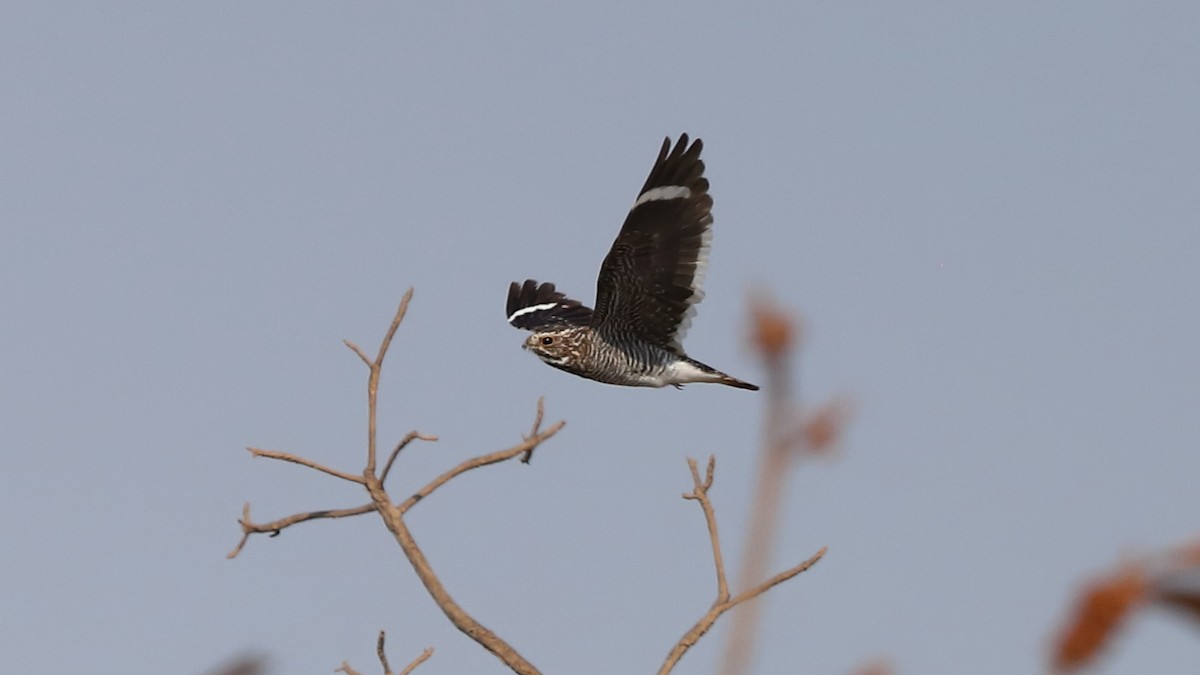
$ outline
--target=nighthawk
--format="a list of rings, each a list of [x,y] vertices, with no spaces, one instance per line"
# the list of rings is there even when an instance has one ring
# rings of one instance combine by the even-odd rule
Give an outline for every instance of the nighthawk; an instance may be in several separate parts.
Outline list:
[[[506,320],[515,327],[533,332],[523,345],[547,364],[573,374],[605,383],[629,386],[662,387],[697,382],[717,383],[757,391],[757,386],[735,378],[687,356],[681,344],[703,294],[701,287],[711,241],[712,201],[701,158],[702,144],[700,138],[689,144],[688,134],[682,134],[672,149],[670,138],[665,139],[659,154],[598,274],[595,310],[556,291],[554,283],[539,283],[532,279],[509,285]]]

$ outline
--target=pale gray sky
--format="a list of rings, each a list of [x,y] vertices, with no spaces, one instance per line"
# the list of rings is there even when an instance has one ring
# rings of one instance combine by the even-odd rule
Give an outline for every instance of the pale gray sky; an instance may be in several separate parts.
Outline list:
[[[421,674],[505,672],[442,618],[377,519],[315,524],[252,541],[239,560],[227,561],[243,500],[263,519],[362,502],[352,487],[298,468],[247,458],[246,444],[294,451],[351,471],[363,464],[365,370],[339,340],[375,346],[405,288],[417,290],[383,382],[381,442],[418,428],[443,440],[408,450],[394,486],[400,495],[463,458],[518,441],[543,393],[549,418],[569,422],[528,467],[512,463],[462,478],[413,511],[410,524],[456,598],[547,673],[649,673],[712,599],[711,567],[700,509],[678,496],[690,486],[684,456],[719,456],[715,503],[729,546],[740,541],[751,496],[762,396],[708,385],[678,391],[613,388],[569,376],[538,363],[503,319],[507,282],[539,277],[590,303],[597,269],[666,134],[703,137],[717,220],[706,296],[686,344],[694,356],[750,381],[763,379],[743,344],[747,290],[765,287],[808,320],[800,386],[809,401],[848,392],[859,408],[840,461],[802,466],[792,482],[776,569],[830,546],[824,562],[768,596],[757,673],[842,673],[881,655],[905,673],[1035,673],[1080,581],[1122,558],[1200,535],[1200,305],[1200,7],[1193,3],[1042,2],[982,3],[515,3],[49,3],[17,2],[0,8],[0,453],[1,671],[196,673],[245,650],[269,654],[276,673],[329,672],[344,659],[372,673],[375,632],[388,629],[394,664],[436,646]],[[1195,628],[1170,617],[1139,616],[1097,672],[1192,673],[1200,651]],[[710,673],[724,624],[686,657],[679,673]]]

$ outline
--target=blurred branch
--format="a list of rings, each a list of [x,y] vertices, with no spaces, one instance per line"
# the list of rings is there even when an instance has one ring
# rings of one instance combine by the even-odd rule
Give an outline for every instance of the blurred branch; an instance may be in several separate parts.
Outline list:
[[[792,358],[800,338],[799,322],[791,314],[765,298],[759,296],[751,301],[752,345],[762,361],[767,377],[763,389],[767,398],[762,447],[754,500],[744,547],[743,561],[738,577],[738,587],[748,587],[765,575],[773,552],[778,527],[779,511],[792,464],[798,457],[827,450],[841,436],[849,415],[849,405],[840,400],[824,405],[813,415],[802,415],[798,404],[792,395]],[[749,671],[759,619],[759,603],[751,603],[734,613],[718,673],[737,675]]]
[[[404,296],[373,360],[361,348],[349,341],[344,342],[369,368],[367,391],[368,415],[368,436],[366,464],[360,476],[329,468],[312,461],[286,453],[250,448],[253,455],[297,463],[341,479],[363,485],[371,498],[371,503],[347,509],[305,512],[263,524],[252,523],[247,502],[240,521],[243,537],[227,557],[235,557],[242,549],[251,534],[267,532],[274,536],[291,525],[315,519],[345,517],[376,511],[392,534],[430,595],[455,627],[496,656],[517,674],[532,675],[539,671],[506,642],[482,625],[453,600],[417,544],[403,517],[406,512],[445,483],[466,472],[524,455],[527,459],[540,444],[555,435],[566,423],[559,421],[543,431],[541,427],[544,411],[543,401],[539,399],[534,423],[529,435],[512,447],[466,460],[431,481],[398,506],[384,489],[384,483],[402,450],[414,440],[433,441],[437,438],[414,431],[406,435],[391,452],[381,472],[377,472],[377,426],[378,388],[384,361],[392,341],[407,311],[412,295],[410,288]],[[433,653],[430,648],[401,672],[409,673]],[[384,636],[381,632],[379,640],[379,657],[386,673],[390,673],[383,647]],[[349,674],[355,671],[344,662],[341,670]]]
[[[214,671],[210,671],[209,675],[260,675],[266,672],[267,659],[263,656],[259,655],[249,655],[240,657],[228,664]]]
[[[723,613],[806,571],[823,556],[827,549],[823,547],[809,559],[731,598],[725,578],[724,564],[721,551],[714,508],[707,492],[712,486],[715,467],[715,457],[710,456],[704,480],[701,479],[695,458],[688,458],[688,464],[693,480],[693,491],[683,494],[684,499],[697,501],[703,510],[709,533],[716,575],[717,595],[708,612],[697,621],[672,648],[663,664],[658,671],[658,675],[670,673],[685,653],[705,635]]]

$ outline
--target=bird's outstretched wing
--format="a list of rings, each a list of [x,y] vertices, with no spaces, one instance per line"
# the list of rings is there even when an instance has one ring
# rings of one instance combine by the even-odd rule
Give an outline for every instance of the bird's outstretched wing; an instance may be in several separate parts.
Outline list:
[[[571,299],[556,291],[553,283],[539,283],[529,278],[522,285],[512,281],[509,288],[506,309],[508,322],[515,327],[526,330],[536,330],[549,327],[568,325],[577,326],[591,324],[593,310],[579,302]]]
[[[698,138],[689,146],[687,134],[682,134],[672,150],[669,136],[665,141],[655,163],[600,270],[593,325],[630,333],[643,340],[683,355],[682,340],[695,312],[695,305],[704,297],[701,288],[711,242],[712,200],[701,159],[702,143]]]

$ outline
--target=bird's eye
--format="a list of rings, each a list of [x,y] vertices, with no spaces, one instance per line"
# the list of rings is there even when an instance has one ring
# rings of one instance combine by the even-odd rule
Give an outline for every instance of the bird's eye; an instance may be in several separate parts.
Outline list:
[[[541,338],[541,344],[547,346],[553,344],[555,338],[548,336]]]

